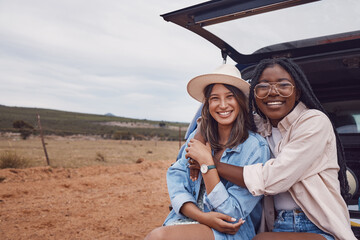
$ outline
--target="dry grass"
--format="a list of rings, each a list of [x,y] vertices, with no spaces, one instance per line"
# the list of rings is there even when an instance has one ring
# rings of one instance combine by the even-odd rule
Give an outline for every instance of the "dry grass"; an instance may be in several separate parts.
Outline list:
[[[45,138],[46,145],[51,167],[68,167],[73,168],[94,165],[104,165],[106,166],[127,163],[135,163],[138,159],[142,158],[146,161],[169,160],[175,160],[179,150],[179,142],[155,141],[136,141],[114,140],[106,140],[93,138],[79,137],[60,137],[50,136]],[[46,161],[40,138],[38,137],[29,138],[28,140],[21,140],[19,136],[6,137],[2,136],[0,139],[0,152],[10,151],[14,151],[20,156],[26,158],[29,162],[29,166],[46,166]],[[97,158],[99,155],[106,156],[106,161],[98,161]]]
[[[5,150],[0,152],[0,169],[9,168],[25,168],[29,166],[29,163],[27,159],[19,155],[14,151],[9,151]]]

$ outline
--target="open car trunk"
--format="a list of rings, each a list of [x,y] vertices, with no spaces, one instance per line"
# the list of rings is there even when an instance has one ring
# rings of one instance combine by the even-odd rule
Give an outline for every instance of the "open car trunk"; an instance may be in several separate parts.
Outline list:
[[[357,204],[360,194],[357,182],[360,177],[360,19],[358,15],[360,11],[360,1],[352,1],[339,4],[339,1],[295,0],[213,0],[161,15],[166,20],[174,23],[204,38],[215,45],[219,50],[219,56],[225,60],[230,57],[236,64],[245,79],[250,78],[256,64],[264,58],[289,57],[299,64],[305,73],[315,93],[327,111],[339,134],[345,150],[347,165],[357,178],[352,186],[353,197],[349,204]],[[360,212],[356,209],[350,211],[352,218],[360,218]],[[197,126],[194,120],[189,126],[188,133]],[[360,233],[357,227],[352,228],[359,239]],[[194,119],[199,116],[200,110],[195,114]]]

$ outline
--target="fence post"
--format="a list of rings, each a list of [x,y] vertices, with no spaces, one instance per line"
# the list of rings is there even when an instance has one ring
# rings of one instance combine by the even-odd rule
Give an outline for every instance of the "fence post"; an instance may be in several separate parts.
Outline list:
[[[50,163],[47,152],[45,143],[42,130],[40,119],[40,115],[38,114],[37,113],[38,122],[38,126],[40,131],[40,135],[44,151],[48,167],[50,164]]]

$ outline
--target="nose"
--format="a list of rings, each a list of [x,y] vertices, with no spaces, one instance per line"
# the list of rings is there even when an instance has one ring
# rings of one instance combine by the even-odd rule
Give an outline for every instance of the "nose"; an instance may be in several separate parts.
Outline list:
[[[226,99],[221,99],[220,102],[220,108],[226,108],[227,107],[227,103]]]
[[[279,94],[276,88],[276,87],[275,83],[274,85],[270,85],[269,95],[274,96],[279,95]]]

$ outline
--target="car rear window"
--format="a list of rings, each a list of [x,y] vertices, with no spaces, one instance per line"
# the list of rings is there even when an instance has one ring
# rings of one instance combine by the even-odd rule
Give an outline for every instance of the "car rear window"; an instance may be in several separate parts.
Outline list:
[[[339,134],[347,134],[360,133],[360,100],[353,100],[355,101],[350,101],[334,102],[323,104],[335,126]]]
[[[360,12],[360,0],[351,0],[341,3],[337,0],[328,0],[326,1],[319,1],[298,6],[255,15],[222,23],[206,26],[205,29],[215,34],[229,44],[239,52],[243,54],[250,54],[263,47],[280,43],[330,35],[359,30],[360,22],[359,12]]]

